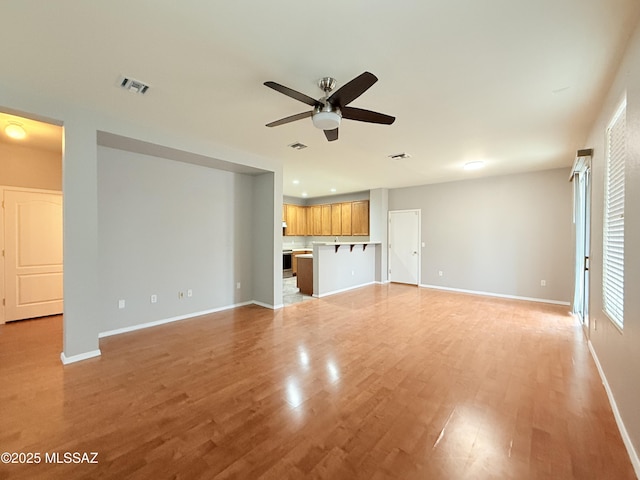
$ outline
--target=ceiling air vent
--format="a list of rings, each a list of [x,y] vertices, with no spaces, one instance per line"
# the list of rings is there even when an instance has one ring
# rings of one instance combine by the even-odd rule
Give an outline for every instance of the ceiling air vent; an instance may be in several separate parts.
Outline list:
[[[403,152],[403,153],[389,155],[387,156],[393,160],[407,159],[412,157],[408,154]]]
[[[149,85],[137,80],[130,78],[124,77],[120,84],[121,87],[129,91],[134,93],[143,94],[147,93],[148,89],[149,89]]]
[[[305,148],[307,148],[307,146],[299,142],[297,142],[289,145],[288,145],[289,147],[297,150],[301,150]]]

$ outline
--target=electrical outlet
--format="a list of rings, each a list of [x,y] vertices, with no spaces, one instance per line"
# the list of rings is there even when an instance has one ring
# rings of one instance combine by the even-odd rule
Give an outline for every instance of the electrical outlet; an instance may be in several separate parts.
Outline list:
[[[546,280],[541,280],[540,283],[541,286],[545,287],[546,285]]]
[[[120,309],[124,309],[125,307],[125,301],[124,299],[120,299],[118,302],[118,308]]]
[[[236,289],[241,289],[241,282],[237,282],[236,287]]]
[[[441,277],[443,276],[443,271],[438,271],[438,276]]]
[[[355,276],[355,270],[352,270],[351,274],[353,275],[351,276]]]
[[[158,298],[156,294],[152,294],[150,297],[150,302],[153,304],[157,303]]]
[[[188,289],[187,292],[187,297],[191,297],[193,296],[193,292],[192,289]]]
[[[181,301],[184,297],[184,292],[180,291],[178,293],[178,297]]]

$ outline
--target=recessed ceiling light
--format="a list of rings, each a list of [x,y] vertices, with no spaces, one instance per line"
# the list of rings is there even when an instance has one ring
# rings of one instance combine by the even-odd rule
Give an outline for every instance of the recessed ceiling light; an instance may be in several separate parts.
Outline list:
[[[297,150],[301,150],[305,148],[307,148],[307,146],[299,142],[296,142],[288,145],[289,147]]]
[[[11,138],[19,140],[26,138],[26,132],[23,127],[19,124],[15,123],[9,123],[5,128],[5,133]]]
[[[292,183],[296,185],[300,183],[299,180],[293,180]]]
[[[483,161],[473,161],[465,164],[463,168],[465,169],[463,170],[477,170],[483,168],[485,164],[484,163]]]
[[[302,195],[302,197],[307,197],[308,196],[307,192],[303,192]]]
[[[332,188],[331,187],[330,192],[335,193],[337,191],[336,188]]]

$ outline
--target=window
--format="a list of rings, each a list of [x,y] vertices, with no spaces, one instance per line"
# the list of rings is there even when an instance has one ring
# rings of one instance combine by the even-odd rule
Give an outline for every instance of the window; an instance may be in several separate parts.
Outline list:
[[[624,321],[624,214],[626,138],[625,132],[626,114],[626,101],[625,99],[614,115],[606,132],[606,151],[607,159],[606,164],[603,244],[603,301],[604,311],[617,326],[622,329]]]

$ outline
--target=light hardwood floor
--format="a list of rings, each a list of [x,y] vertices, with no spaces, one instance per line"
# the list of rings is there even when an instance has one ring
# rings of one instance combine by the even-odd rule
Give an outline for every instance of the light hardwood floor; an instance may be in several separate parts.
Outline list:
[[[98,452],[98,465],[0,465],[0,479],[79,479],[83,478],[128,479],[316,478],[337,479],[629,479],[635,477],[581,329],[563,307],[450,293],[393,284],[372,286],[275,311],[251,306],[100,340],[102,357],[63,367],[60,362],[62,318],[57,317],[0,326],[0,451],[17,452]]]

